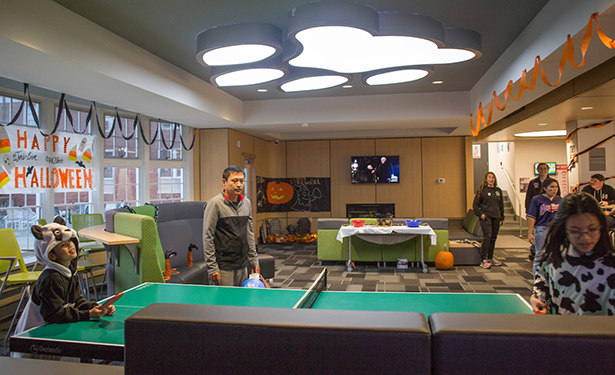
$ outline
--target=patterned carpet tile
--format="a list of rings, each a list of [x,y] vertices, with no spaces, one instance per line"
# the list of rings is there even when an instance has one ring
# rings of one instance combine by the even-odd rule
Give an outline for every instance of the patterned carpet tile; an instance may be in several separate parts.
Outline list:
[[[533,281],[532,272],[532,263],[527,259],[528,248],[496,249],[495,258],[502,262],[502,266],[483,269],[478,266],[455,266],[450,270],[439,270],[429,263],[429,273],[423,273],[421,268],[417,267],[406,270],[397,269],[395,262],[388,262],[386,267],[381,263],[356,263],[354,271],[348,273],[345,262],[318,262],[316,244],[298,244],[273,244],[259,245],[259,253],[274,256],[276,260],[276,273],[270,284],[276,288],[307,289],[325,267],[328,271],[328,289],[336,291],[406,292],[434,293],[439,292],[480,293],[517,293],[529,301]]]

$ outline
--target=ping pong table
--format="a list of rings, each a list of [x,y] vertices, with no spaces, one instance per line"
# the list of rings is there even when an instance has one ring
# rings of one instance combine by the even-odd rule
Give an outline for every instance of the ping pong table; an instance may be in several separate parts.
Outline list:
[[[10,351],[84,358],[91,358],[124,361],[124,322],[129,316],[154,303],[168,303],[236,306],[293,308],[306,294],[306,290],[241,288],[233,287],[175,284],[144,283],[126,291],[123,297],[114,304],[116,311],[113,316],[106,316],[100,319],[67,324],[49,324],[37,327],[12,337],[10,341]],[[379,311],[399,311],[423,313],[426,317],[435,312],[499,313],[514,314],[533,314],[530,305],[517,294],[415,293],[321,291],[311,308],[316,309]]]

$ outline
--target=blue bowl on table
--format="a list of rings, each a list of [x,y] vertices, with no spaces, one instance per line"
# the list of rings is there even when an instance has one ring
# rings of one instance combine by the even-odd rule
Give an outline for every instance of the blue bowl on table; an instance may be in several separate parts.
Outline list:
[[[420,225],[421,221],[422,220],[405,220],[407,226],[410,227],[418,227]]]

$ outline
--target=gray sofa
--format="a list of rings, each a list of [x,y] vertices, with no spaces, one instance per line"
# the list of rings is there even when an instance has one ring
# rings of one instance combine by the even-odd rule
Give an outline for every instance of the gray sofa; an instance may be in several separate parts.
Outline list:
[[[162,203],[155,205],[148,205],[128,208],[126,207],[110,210],[105,213],[105,225],[107,231],[114,232],[114,216],[121,212],[129,212],[151,216],[156,222],[158,238],[157,251],[160,255],[170,251],[177,254],[169,259],[171,267],[176,269],[180,273],[171,275],[169,283],[198,284],[209,284],[203,249],[203,213],[206,202],[198,201],[189,201],[187,202]],[[273,257],[266,255],[260,255],[261,273],[265,279],[272,279],[275,274],[275,261]],[[198,248],[192,251],[193,267],[187,267],[188,252],[192,243]]]
[[[539,374],[544,375],[579,374],[615,374],[615,324],[610,316],[567,316],[516,314],[432,313],[428,320],[421,313],[380,311],[354,311],[199,305],[153,304],[130,316],[125,322],[125,374],[146,374],[184,375],[210,373],[213,368],[217,374],[234,374],[246,371],[258,374],[388,374],[456,375],[461,374]],[[197,355],[204,348],[213,355]]]

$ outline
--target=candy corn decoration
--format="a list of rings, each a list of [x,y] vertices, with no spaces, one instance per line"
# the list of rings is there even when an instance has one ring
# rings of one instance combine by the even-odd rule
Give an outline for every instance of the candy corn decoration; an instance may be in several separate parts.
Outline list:
[[[6,171],[3,170],[1,174],[0,172],[0,189],[10,181],[9,175],[8,175]]]
[[[175,269],[172,269],[170,265],[170,258],[178,254],[174,251],[169,250],[165,252],[165,263],[164,280],[169,280],[171,276],[171,275],[178,274],[180,273]]]
[[[77,147],[76,145],[69,151],[69,155],[68,159],[73,161],[77,161]]]
[[[92,153],[90,148],[89,148],[85,150],[82,156],[82,159],[88,163],[91,163],[92,156],[91,153]]]
[[[194,244],[190,244],[189,246],[187,258],[187,263],[186,267],[189,268],[193,266],[193,253],[192,255],[193,250],[197,249],[198,251],[198,247]]]
[[[171,275],[171,270],[170,261],[167,257],[167,259],[165,259],[165,264],[164,279],[165,281],[170,279]]]
[[[6,153],[10,152],[10,140],[7,132],[5,128],[0,126],[0,153]]]

